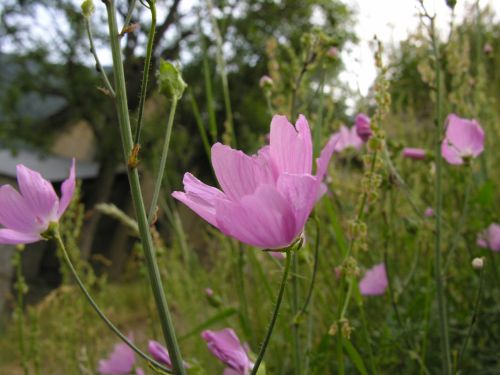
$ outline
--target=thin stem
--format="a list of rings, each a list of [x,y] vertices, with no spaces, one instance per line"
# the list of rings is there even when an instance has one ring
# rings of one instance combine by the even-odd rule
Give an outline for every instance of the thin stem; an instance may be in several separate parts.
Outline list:
[[[136,0],[131,0],[129,6],[128,12],[127,13],[122,31],[120,34],[123,34],[124,30],[130,23],[132,16],[132,14],[135,8],[136,2]]]
[[[484,266],[480,271],[480,276],[478,292],[477,293],[473,312],[469,326],[468,331],[459,354],[458,365],[458,369],[460,369],[462,365],[464,355],[467,348],[468,342],[471,336],[474,325],[478,317],[478,315],[482,293],[484,277]]]
[[[236,259],[236,268],[237,283],[236,286],[238,294],[241,318],[245,334],[252,340],[250,341],[255,342],[254,333],[250,326],[248,304],[247,302],[245,284],[244,274],[245,262],[245,255],[240,246],[236,247],[235,246],[233,241],[229,239],[231,248],[233,253],[236,252],[236,258],[235,258],[233,254],[233,259]]]
[[[293,256],[292,265],[292,310],[293,315],[296,316],[298,313],[298,301],[299,297],[298,294],[299,290],[298,279],[298,254],[294,252],[292,256]],[[294,373],[297,375],[301,375],[301,349],[300,342],[299,325],[295,318],[292,327],[293,338],[294,354]]]
[[[340,320],[345,318],[345,317],[349,303],[352,293],[354,281],[352,278],[349,278],[348,281],[348,288],[346,296],[344,300],[344,303],[342,307],[340,316]]]
[[[275,308],[270,322],[267,332],[256,361],[252,370],[251,375],[256,375],[260,365],[263,359],[275,325],[283,297],[288,276],[291,262],[291,250],[289,249],[285,252],[286,256],[285,265],[284,269],[281,283],[277,299],[275,304]]]
[[[149,77],[149,73],[153,48],[156,26],[156,11],[155,0],[147,0],[151,14],[151,24],[150,29],[148,35],[148,41],[146,51],[143,74],[141,88],[138,111],[137,122],[135,131],[134,144],[137,145],[140,143],[140,135],[142,128],[143,118],[143,114],[145,101],[147,94],[147,89]]]
[[[439,49],[437,42],[435,31],[435,20],[433,16],[430,20],[430,31],[435,62],[436,92],[436,133],[435,138],[436,170],[436,187],[435,198],[436,202],[435,229],[435,278],[440,328],[440,336],[443,373],[449,375],[452,371],[446,307],[446,301],[441,268],[441,223],[442,201],[442,166],[441,143],[443,118],[442,109],[442,95],[441,72]]]
[[[172,371],[156,361],[143,352],[128,339],[109,319],[102,311],[92,297],[80,278],[68,254],[59,232],[58,230],[55,231],[54,238],[60,250],[67,265],[81,290],[89,303],[98,315],[113,332],[138,355],[155,367],[171,374]]]
[[[167,129],[164,141],[160,163],[158,171],[152,199],[148,217],[148,221],[151,226],[156,212],[159,194],[161,189],[168,152],[175,114],[177,106],[178,100],[175,96],[173,97],[168,120]]]
[[[147,267],[152,289],[156,304],[160,321],[168,350],[172,361],[172,368],[175,374],[184,375],[185,371],[163,287],[157,262],[141,190],[139,176],[137,168],[128,168],[128,175],[132,198],[135,209]],[[128,160],[129,155],[133,147],[132,135],[129,116],[122,59],[116,20],[116,12],[114,0],[106,0],[111,45],[117,98],[116,105],[125,160]]]
[[[191,102],[193,115],[194,115],[196,124],[198,128],[199,133],[201,137],[204,149],[207,156],[207,160],[210,161],[211,159],[211,148],[208,139],[206,130],[204,125],[202,119],[198,105],[194,97],[193,93],[189,90],[189,97]]]
[[[467,216],[468,210],[468,206],[470,194],[471,187],[473,179],[472,172],[472,168],[473,167],[469,166],[469,173],[466,184],[466,188],[464,196],[464,202],[461,214],[458,225],[455,229],[455,234],[453,239],[451,248],[449,252],[443,268],[443,276],[445,275],[453,257],[458,246],[459,240],[461,236],[461,233],[464,227]]]
[[[23,370],[25,375],[29,375],[29,371],[26,354],[24,327],[25,320],[24,315],[24,300],[23,296],[25,291],[25,280],[22,271],[22,255],[21,250],[16,250],[15,258],[16,272],[16,278],[17,300],[16,312],[18,327],[17,325],[18,332],[19,348]]]
[[[373,375],[376,375],[378,372],[376,367],[375,364],[372,347],[371,344],[370,333],[369,335],[368,325],[365,312],[364,305],[361,298],[358,305],[360,310],[362,325],[363,334],[364,334],[368,349],[369,362],[371,371]]]
[[[93,36],[92,32],[89,18],[84,17],[84,22],[90,46],[90,51],[94,58],[96,64],[96,68],[101,75],[103,81],[111,97],[116,98],[116,94],[101,64],[94,45]]]

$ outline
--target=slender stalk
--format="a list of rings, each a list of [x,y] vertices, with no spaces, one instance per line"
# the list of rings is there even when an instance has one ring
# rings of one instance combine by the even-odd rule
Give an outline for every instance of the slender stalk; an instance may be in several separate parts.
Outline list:
[[[368,322],[367,321],[365,312],[364,305],[361,298],[360,297],[358,306],[360,310],[360,315],[361,317],[363,334],[364,334],[368,349],[368,353],[369,361],[371,372],[374,375],[378,373],[377,369],[375,365],[374,357],[371,342],[368,326]]]
[[[172,371],[156,361],[143,352],[128,339],[109,319],[102,311],[92,297],[80,278],[68,254],[65,246],[57,228],[54,234],[54,238],[60,250],[67,265],[81,290],[89,303],[98,315],[104,322],[118,337],[141,357],[155,367],[171,374]]]
[[[446,307],[445,290],[441,268],[441,224],[442,202],[442,167],[441,140],[443,131],[442,127],[443,121],[442,96],[441,70],[439,49],[438,42],[436,38],[434,17],[430,17],[431,29],[432,46],[435,59],[436,95],[436,125],[435,144],[436,166],[435,199],[436,203],[435,228],[435,278],[439,317],[441,350],[442,359],[443,373],[448,375],[452,373],[451,359]]]
[[[239,246],[236,248],[233,240],[229,239],[230,243],[233,254],[236,252],[236,258],[233,255],[233,259],[236,259],[236,268],[237,283],[236,286],[238,293],[240,312],[244,330],[246,335],[250,338],[252,342],[255,342],[254,333],[250,326],[248,305],[246,295],[244,274],[245,262],[245,254]]]
[[[156,181],[148,217],[148,221],[151,226],[155,215],[158,199],[163,179],[166,162],[169,149],[170,140],[173,126],[174,119],[178,101],[178,100],[175,96],[173,97],[168,120],[167,129],[164,141],[162,153]]]
[[[292,315],[297,316],[299,307],[298,306],[298,301],[299,297],[298,294],[299,290],[298,279],[298,254],[294,252],[291,256],[293,257],[292,262]],[[292,326],[293,340],[294,351],[293,355],[294,363],[294,374],[299,375],[301,374],[301,348],[300,341],[299,326],[298,322],[294,319]]]
[[[136,3],[136,0],[130,0],[129,8],[127,13],[122,31],[120,34],[123,34],[124,30],[129,24],[131,20],[133,11],[134,11]]]
[[[469,339],[470,339],[474,325],[478,317],[479,308],[482,295],[484,276],[484,266],[480,271],[480,275],[479,286],[476,297],[473,312],[469,326],[468,331],[459,354],[458,365],[458,369],[460,369],[462,365],[464,355],[466,351]]]
[[[194,115],[196,124],[198,128],[199,133],[201,137],[204,149],[207,156],[207,160],[210,161],[211,157],[211,148],[208,139],[207,135],[206,130],[203,123],[198,105],[194,97],[193,93],[189,90],[189,97],[191,102],[193,115]]]
[[[143,118],[143,114],[145,101],[147,94],[147,90],[151,60],[153,49],[153,44],[155,35],[156,25],[156,8],[155,4],[156,0],[147,0],[151,14],[151,24],[150,29],[148,35],[148,41],[146,51],[144,66],[139,103],[137,121],[135,131],[134,144],[137,145],[140,143],[140,135],[142,128]]]
[[[15,257],[14,261],[16,266],[16,278],[17,300],[16,312],[18,333],[19,349],[21,358],[21,362],[23,369],[25,375],[29,375],[29,370],[26,353],[25,340],[24,323],[25,325],[24,308],[24,300],[23,296],[25,292],[25,280],[22,271],[22,255],[21,250],[16,250]]]
[[[101,75],[103,81],[111,97],[115,98],[116,96],[115,92],[101,64],[94,45],[93,36],[92,32],[89,18],[84,17],[84,22],[86,31],[90,46],[90,51],[94,58],[96,64],[96,68]]]
[[[265,337],[251,373],[251,375],[256,375],[264,356],[269,342],[277,319],[284,293],[286,284],[288,277],[291,261],[291,250],[289,249],[285,252],[286,256],[285,265],[283,273],[282,279],[273,314]]]
[[[172,361],[172,368],[175,374],[184,375],[185,371],[167,302],[165,296],[158,266],[156,259],[155,252],[141,190],[139,175],[136,168],[129,168],[128,175],[132,198],[135,209],[144,251],[146,263],[148,269],[151,285],[168,351]],[[133,147],[132,136],[128,108],[122,59],[116,20],[116,12],[114,0],[106,0],[111,45],[117,98],[116,104],[125,160],[127,160]]]

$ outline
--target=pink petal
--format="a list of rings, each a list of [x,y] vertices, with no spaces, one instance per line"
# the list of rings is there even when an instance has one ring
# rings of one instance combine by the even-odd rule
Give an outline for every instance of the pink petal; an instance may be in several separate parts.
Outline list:
[[[383,263],[381,263],[376,265],[367,271],[365,275],[359,284],[359,288],[362,295],[370,296],[383,295],[388,285],[387,277],[385,267]]]
[[[484,149],[484,131],[476,120],[463,119],[454,114],[450,114],[447,118],[446,123],[446,136],[442,146],[442,156],[451,164],[462,164],[462,158],[465,156],[469,156],[476,157],[482,153]]]
[[[184,188],[185,192],[176,191],[172,193],[172,196],[183,203],[212,225],[217,226],[215,214],[216,213],[215,206],[215,202],[220,199],[226,199],[225,195],[220,190],[205,184],[191,174],[186,172],[183,179]]]
[[[253,193],[259,185],[266,184],[274,184],[274,180],[272,166],[267,163],[266,155],[262,154],[252,157],[246,155],[242,152],[216,142],[212,147],[212,164],[219,183],[226,195],[233,200],[237,200],[242,197]]]
[[[225,368],[223,372],[223,375],[246,375],[248,374],[247,370],[246,372],[238,371],[240,370],[236,370],[229,368]]]
[[[201,335],[207,343],[208,347],[212,354],[232,369],[236,370],[238,374],[246,375],[248,370],[251,368],[252,364],[248,357],[247,353],[244,347],[241,343],[236,334],[231,328],[226,328],[218,331],[204,330]]]
[[[500,251],[500,225],[495,223],[491,223],[489,227],[478,236],[477,244],[484,248],[488,248],[494,251]]]
[[[132,370],[134,366],[135,362],[135,354],[133,350],[127,345],[123,343],[118,343],[120,344],[116,344],[113,351],[108,358],[99,361],[99,366],[98,370],[101,374],[112,375],[116,375],[129,374]]]
[[[272,159],[280,174],[286,172],[296,174],[311,174],[312,166],[312,144],[311,135],[308,123],[304,116],[300,115],[295,128],[285,117],[276,115],[272,118],[270,136],[270,151]]]
[[[0,187],[0,224],[11,229],[23,232],[35,232],[36,230],[35,217],[26,203],[23,197],[10,185],[4,185]]]
[[[339,140],[335,135],[332,135],[329,140],[327,144],[323,149],[320,154],[319,158],[316,159],[316,166],[317,164],[316,173],[316,179],[320,182],[322,181],[328,169],[328,165]]]
[[[28,168],[21,164],[17,164],[17,178],[20,191],[26,203],[35,216],[44,224],[57,219],[56,215],[58,207],[58,198],[51,183],[43,178],[39,173]]]
[[[26,244],[36,242],[42,239],[38,233],[34,233],[22,232],[10,229],[0,229],[0,244]]]
[[[463,164],[463,160],[458,150],[445,139],[442,143],[441,148],[442,157],[450,164],[455,165],[459,165]]]
[[[295,229],[296,225],[295,216],[289,202],[273,187],[269,185],[263,185],[258,188],[254,194],[242,198],[239,202],[235,202],[226,200],[218,200],[216,203],[216,213],[217,225],[224,234],[231,236],[249,245],[267,249],[283,248],[289,245],[298,234]]]
[[[295,175],[285,173],[279,177],[277,185],[278,190],[287,200],[294,213],[296,226],[294,232],[298,234],[302,232],[307,219],[311,212],[317,199],[320,184],[316,178],[310,175]]]
[[[61,197],[57,214],[57,217],[60,218],[65,211],[69,205],[74,194],[75,186],[75,158],[72,159],[72,164],[70,168],[69,177],[62,183],[61,188]]]

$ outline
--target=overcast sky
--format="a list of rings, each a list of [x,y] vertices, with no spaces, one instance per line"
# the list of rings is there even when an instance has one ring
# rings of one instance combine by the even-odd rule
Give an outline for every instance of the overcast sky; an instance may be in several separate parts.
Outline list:
[[[370,43],[375,35],[387,45],[396,43],[406,38],[409,31],[415,30],[419,21],[418,13],[420,8],[417,0],[346,0],[348,4],[352,6],[357,13],[357,23],[355,31],[360,40],[359,44],[352,46],[347,46],[341,55],[347,70],[341,74],[341,80],[345,82],[353,89],[359,89],[362,95],[366,95],[376,75],[373,57],[373,50]],[[442,32],[448,32],[451,13],[444,0],[425,0],[424,4],[430,13],[436,12],[437,25]],[[472,1],[457,0],[455,11],[457,20],[462,19],[465,11]],[[498,19],[500,12],[500,0],[479,0],[480,7],[491,5],[494,9]]]

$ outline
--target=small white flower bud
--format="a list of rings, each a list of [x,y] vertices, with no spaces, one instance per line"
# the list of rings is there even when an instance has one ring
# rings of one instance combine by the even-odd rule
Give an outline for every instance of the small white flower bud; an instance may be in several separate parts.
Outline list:
[[[473,268],[478,270],[483,268],[484,264],[484,258],[482,257],[477,257],[472,260],[472,264]]]

